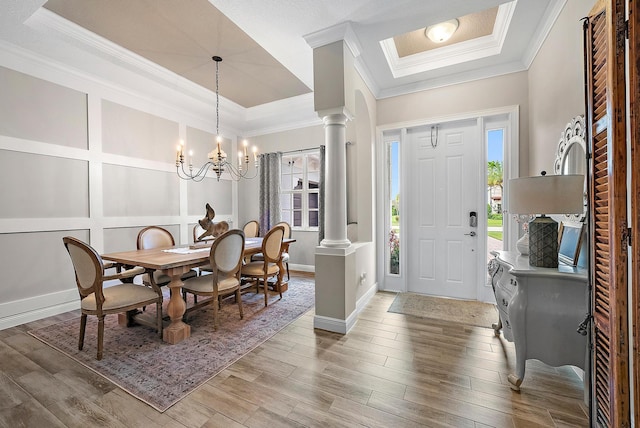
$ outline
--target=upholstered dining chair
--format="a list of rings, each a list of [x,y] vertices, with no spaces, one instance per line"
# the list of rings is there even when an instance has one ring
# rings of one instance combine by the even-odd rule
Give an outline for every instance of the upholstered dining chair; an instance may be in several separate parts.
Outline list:
[[[148,226],[139,231],[137,238],[137,249],[169,248],[175,246],[175,241],[171,233],[167,230],[158,226]],[[171,278],[160,271],[154,271],[151,273],[146,273],[143,277],[143,283],[150,286],[153,281],[156,285],[165,286],[171,282]],[[197,276],[197,271],[191,270],[183,274],[181,278],[183,280]]]
[[[283,251],[281,255],[282,261],[286,268],[287,274],[287,280],[290,280],[289,263],[290,256],[288,252]],[[275,226],[284,226],[284,234],[283,238],[288,240],[291,236],[291,228],[289,223],[283,221],[276,224]],[[263,261],[264,257],[262,253],[255,253],[251,258],[252,261]]]
[[[229,223],[225,221],[221,221],[223,222],[213,223],[214,229],[214,235],[209,235],[201,239],[198,238],[205,232],[205,229],[198,223],[194,226],[193,231],[193,237],[194,243],[206,243],[203,245],[207,245],[207,243],[211,243],[216,238],[229,230]],[[198,276],[205,272],[211,272],[211,268],[209,264],[198,267]]]
[[[260,226],[259,222],[255,220],[253,220],[248,222],[243,226],[243,230],[246,238],[257,237],[259,236]]]
[[[282,293],[280,285],[279,276],[280,271],[278,263],[280,259],[282,248],[282,242],[284,234],[284,226],[275,226],[267,232],[263,239],[261,250],[263,257],[263,261],[253,261],[243,265],[241,273],[243,277],[255,279],[257,292],[259,291],[260,283],[262,281],[265,297],[265,306],[268,306],[268,278],[276,276],[276,289],[282,299]]]
[[[89,245],[73,237],[63,237],[63,243],[70,256],[75,273],[76,283],[81,301],[81,317],[78,350],[83,349],[87,315],[93,315],[98,316],[97,359],[101,360],[103,355],[104,319],[106,315],[126,312],[156,303],[156,326],[158,333],[162,338],[162,304],[163,298],[161,290],[156,285],[151,288],[140,285],[128,283],[124,283],[103,288],[103,282],[110,280],[121,279],[127,275],[127,271],[114,275],[105,275],[104,263],[96,251]]]
[[[211,275],[200,276],[184,281],[183,289],[184,299],[189,292],[194,295],[194,305],[186,310],[186,314],[205,305],[213,304],[214,330],[218,329],[218,315],[220,298],[235,293],[235,297],[239,310],[240,318],[243,319],[243,313],[240,289],[241,281],[240,274],[245,243],[244,232],[238,229],[233,229],[217,237],[212,245],[209,255]],[[210,298],[197,302],[195,296],[209,296]]]

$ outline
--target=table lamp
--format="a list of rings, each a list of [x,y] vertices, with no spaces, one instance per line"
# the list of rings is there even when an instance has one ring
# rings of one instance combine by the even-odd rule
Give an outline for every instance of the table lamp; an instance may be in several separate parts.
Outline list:
[[[514,214],[541,214],[529,222],[529,262],[530,266],[553,268],[558,266],[558,223],[545,215],[550,214],[573,214],[582,213],[584,208],[583,201],[584,175],[547,175],[543,170],[541,176],[519,178],[509,180],[508,205],[508,212]]]

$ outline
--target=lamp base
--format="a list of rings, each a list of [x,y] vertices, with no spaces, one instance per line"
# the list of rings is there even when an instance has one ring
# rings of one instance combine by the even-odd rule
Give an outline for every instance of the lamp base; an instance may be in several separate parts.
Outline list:
[[[518,252],[522,255],[528,255],[529,253],[529,236],[528,231],[524,233],[524,234],[516,243],[516,248]]]
[[[558,223],[551,218],[543,215],[536,218],[529,223],[529,265],[537,267],[553,268],[558,267]]]

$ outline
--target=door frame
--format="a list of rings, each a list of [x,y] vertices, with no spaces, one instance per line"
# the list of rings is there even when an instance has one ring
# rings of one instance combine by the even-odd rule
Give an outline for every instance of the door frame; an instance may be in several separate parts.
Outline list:
[[[385,134],[393,133],[399,136],[400,150],[400,188],[405,190],[408,177],[407,168],[403,168],[407,163],[408,150],[402,150],[403,141],[406,141],[406,128],[435,125],[458,120],[478,119],[478,127],[481,133],[482,144],[480,158],[486,160],[486,119],[497,116],[505,116],[507,125],[505,132],[504,157],[504,194],[508,196],[508,179],[519,177],[519,105],[514,105],[497,108],[424,118],[411,121],[393,123],[376,127],[376,141],[377,187],[379,196],[376,201],[376,214],[378,219],[376,228],[377,248],[377,268],[378,290],[405,292],[408,288],[408,271],[402,255],[408,252],[406,240],[400,239],[400,275],[387,275],[386,263],[387,227],[389,221],[385,208],[388,197],[386,151],[385,146],[389,138],[385,138]],[[486,257],[478,257],[477,273],[478,277],[477,300],[490,302],[494,300],[492,289],[486,282]],[[503,221],[505,250],[513,249],[518,236],[518,225],[507,216]],[[478,251],[487,251],[486,232],[478,234]],[[478,224],[486,224],[487,218],[486,209],[479,207]],[[487,167],[485,161],[483,167],[479,169],[480,183],[486,182]],[[400,196],[400,213],[406,213],[407,205],[406,198]]]

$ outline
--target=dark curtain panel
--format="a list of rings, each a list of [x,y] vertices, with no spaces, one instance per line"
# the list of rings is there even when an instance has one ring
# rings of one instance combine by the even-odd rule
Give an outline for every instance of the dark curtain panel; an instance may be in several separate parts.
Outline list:
[[[260,181],[259,208],[260,236],[264,236],[269,229],[281,220],[280,199],[280,186],[281,174],[282,152],[275,153],[267,153],[260,155]]]

